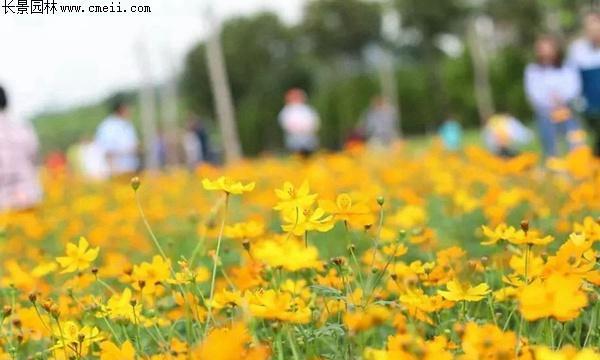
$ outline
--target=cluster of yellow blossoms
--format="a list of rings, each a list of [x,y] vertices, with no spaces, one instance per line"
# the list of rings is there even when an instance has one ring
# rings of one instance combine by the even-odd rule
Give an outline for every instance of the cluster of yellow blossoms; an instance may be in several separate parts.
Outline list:
[[[528,153],[506,161],[473,147],[459,154],[446,154],[435,148],[420,152],[405,150],[382,155],[355,149],[340,154],[322,154],[308,160],[264,158],[222,168],[202,167],[193,173],[177,170],[135,178],[130,182],[85,183],[64,173],[46,174],[46,200],[34,211],[0,214],[0,359],[297,359],[600,359],[600,265],[597,260],[600,235],[600,167],[585,153],[573,153],[550,170],[539,167],[535,156]]]

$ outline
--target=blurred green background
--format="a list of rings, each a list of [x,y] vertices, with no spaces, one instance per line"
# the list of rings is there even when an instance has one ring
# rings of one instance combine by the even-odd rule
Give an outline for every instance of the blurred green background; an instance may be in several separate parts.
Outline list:
[[[467,127],[476,127],[482,122],[475,95],[473,44],[483,47],[494,111],[508,111],[526,122],[532,117],[524,95],[522,78],[524,69],[531,56],[534,39],[539,33],[548,32],[561,36],[567,43],[578,34],[581,16],[596,1],[562,0],[394,0],[372,1],[344,0],[317,0],[307,2],[301,22],[294,24],[283,23],[274,13],[263,13],[228,19],[222,25],[221,39],[243,151],[248,156],[267,151],[278,151],[282,146],[282,134],[277,122],[277,115],[283,105],[283,94],[291,87],[301,87],[309,94],[309,101],[318,111],[322,120],[321,138],[323,146],[330,149],[339,149],[345,138],[360,119],[373,96],[381,92],[381,68],[376,55],[383,51],[392,57],[392,80],[396,88],[396,100],[400,109],[403,132],[408,135],[433,133],[446,116],[452,114]],[[60,113],[39,115],[34,120],[45,153],[55,150],[63,150],[85,136],[92,136],[97,125],[109,112],[103,102]],[[179,124],[192,112],[205,119],[218,144],[213,102],[205,55],[205,44],[200,42],[188,53],[183,72],[178,77]],[[488,31],[479,35],[475,43],[468,41],[469,30],[474,23],[483,24]],[[135,105],[136,94],[134,90],[127,92]],[[137,106],[134,110],[134,120],[139,121]]]

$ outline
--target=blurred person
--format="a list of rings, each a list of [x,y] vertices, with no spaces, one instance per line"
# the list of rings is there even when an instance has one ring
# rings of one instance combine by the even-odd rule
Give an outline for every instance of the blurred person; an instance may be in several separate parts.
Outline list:
[[[583,145],[584,141],[584,134],[578,121],[571,110],[570,106],[579,95],[581,90],[579,75],[574,68],[563,64],[563,52],[559,40],[553,36],[543,35],[536,40],[535,47],[535,53],[536,61],[527,65],[525,72],[525,91],[528,99],[534,111],[544,153],[547,158],[556,157],[558,136],[565,136],[570,150]]]
[[[76,173],[87,179],[94,180],[103,180],[109,177],[109,170],[104,151],[91,137],[83,137],[77,144],[70,147],[68,153],[68,157],[71,167],[74,171]]]
[[[371,100],[371,105],[366,114],[364,120],[364,130],[370,144],[379,147],[389,147],[398,137],[398,115],[394,107],[389,104],[383,96],[376,96]]]
[[[84,139],[82,138],[77,142],[69,146],[66,152],[68,166],[71,172],[76,175],[82,175],[83,173],[81,154],[81,150],[84,145]]]
[[[278,120],[285,134],[285,144],[287,149],[292,152],[298,153],[305,158],[317,150],[319,143],[317,135],[320,125],[320,120],[318,114],[313,108],[306,104],[306,96],[303,90],[294,87],[287,92],[285,98],[286,104],[279,114]]]
[[[164,169],[167,164],[168,151],[168,147],[166,135],[162,127],[159,127],[153,144],[153,150],[155,154],[159,168]]]
[[[600,12],[596,11],[587,14],[584,18],[583,24],[584,30],[584,36],[573,43],[569,50],[568,59],[568,63],[579,71],[582,85],[582,94],[585,101],[583,112],[589,124],[590,128],[595,134],[595,155],[600,157]]]
[[[442,124],[439,129],[439,135],[442,141],[444,148],[449,151],[456,151],[460,150],[462,142],[462,127],[459,121],[456,120],[455,116],[451,115],[446,118]]]
[[[214,163],[214,155],[210,144],[208,132],[202,120],[198,116],[191,114],[188,119],[182,141],[187,166],[191,169],[195,168],[199,164],[203,162]]]
[[[38,140],[34,131],[30,126],[10,121],[7,112],[9,103],[5,90],[0,85],[0,211],[13,210],[25,210],[33,208],[41,201],[42,193],[35,164],[38,147]]]
[[[347,150],[358,149],[364,147],[365,141],[366,143],[366,138],[362,129],[360,126],[358,126],[350,130],[344,141],[344,149]]]
[[[140,163],[138,154],[139,142],[135,128],[129,117],[130,113],[128,104],[121,98],[116,98],[111,105],[111,113],[98,127],[94,141],[103,151],[108,167],[110,176],[126,175],[134,173],[139,169]]]
[[[192,128],[199,142],[200,148],[200,152],[199,157],[200,161],[205,162],[212,163],[216,163],[216,159],[211,145],[209,133],[206,127],[203,119],[199,117],[194,117],[192,120]]]
[[[201,143],[200,139],[196,131],[196,124],[194,121],[190,120],[187,125],[182,139],[182,143],[185,157],[185,161],[187,166],[189,170],[194,170],[197,166],[203,159],[203,155]]]
[[[62,173],[66,170],[67,166],[67,158],[64,153],[60,150],[53,150],[46,156],[44,166],[45,164],[46,169],[52,173]]]
[[[495,154],[501,157],[510,158],[519,154],[519,147],[530,142],[532,138],[531,130],[524,125],[512,115],[505,113],[501,113],[492,116],[487,122],[483,130],[483,135],[485,143],[488,149]]]

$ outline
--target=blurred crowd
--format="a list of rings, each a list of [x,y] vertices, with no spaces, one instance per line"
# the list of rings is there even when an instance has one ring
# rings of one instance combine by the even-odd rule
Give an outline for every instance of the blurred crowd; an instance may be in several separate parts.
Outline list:
[[[545,159],[551,159],[572,150],[587,146],[586,132],[582,120],[586,120],[588,132],[592,134],[595,155],[600,157],[600,12],[590,12],[583,19],[583,36],[572,43],[565,51],[560,38],[549,34],[541,34],[534,45],[534,59],[524,70],[525,91],[535,115],[537,131]],[[137,131],[132,121],[130,106],[124,98],[116,98],[110,105],[110,114],[99,124],[93,137],[84,138],[68,150],[66,155],[55,154],[48,159],[50,164],[68,166],[71,171],[91,179],[101,180],[113,177],[129,177],[143,168],[142,149]],[[42,190],[37,176],[36,161],[38,142],[35,132],[29,125],[12,121],[6,116],[10,98],[0,86],[0,210],[31,208],[41,200]],[[278,122],[284,134],[286,150],[307,158],[319,149],[320,116],[309,104],[307,95],[302,89],[292,88],[285,95],[285,104],[279,115]],[[371,104],[353,130],[347,136],[345,145],[366,144],[371,148],[386,149],[398,141],[400,128],[398,111],[386,97],[377,95],[373,98]],[[512,157],[518,154],[522,146],[532,141],[534,133],[507,109],[487,119],[481,133],[488,150],[502,157]],[[209,135],[203,119],[190,115],[177,141],[187,167],[193,169],[203,163],[218,163],[218,151],[212,148]],[[463,131],[460,119],[450,113],[438,129],[439,138],[447,151],[460,151],[463,140]],[[169,144],[163,131],[159,131],[152,147],[160,168],[166,165]]]

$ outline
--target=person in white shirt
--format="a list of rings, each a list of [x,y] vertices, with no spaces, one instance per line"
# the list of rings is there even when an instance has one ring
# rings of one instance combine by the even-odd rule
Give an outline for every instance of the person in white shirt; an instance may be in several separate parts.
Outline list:
[[[295,88],[288,91],[286,95],[286,104],[279,115],[279,122],[285,134],[285,144],[288,150],[306,157],[313,153],[318,147],[319,143],[317,134],[320,126],[320,122],[318,114],[313,108],[306,104],[306,95],[301,89]]]
[[[393,144],[398,139],[398,128],[399,126],[398,115],[395,108],[389,104],[385,98],[381,96],[376,96],[371,100],[371,105],[367,111],[364,118],[364,126],[366,135],[370,143],[376,148],[386,148]]]
[[[558,136],[565,136],[570,149],[575,148],[584,144],[583,134],[579,122],[574,115],[570,107],[579,95],[581,91],[581,84],[579,75],[575,68],[563,64],[562,51],[558,38],[547,35],[543,35],[536,40],[535,49],[536,61],[528,65],[525,71],[525,89],[527,97],[535,113],[544,153],[548,157],[553,157],[557,155],[557,148]]]
[[[114,176],[134,173],[138,170],[140,163],[138,154],[139,142],[135,128],[129,117],[129,106],[121,99],[117,99],[112,106],[112,112],[98,127],[95,138],[95,142],[104,153],[107,162],[110,175]]]
[[[81,145],[80,149],[81,167],[83,175],[90,180],[105,180],[109,174],[109,170],[104,151],[97,142],[89,140],[85,140]]]

